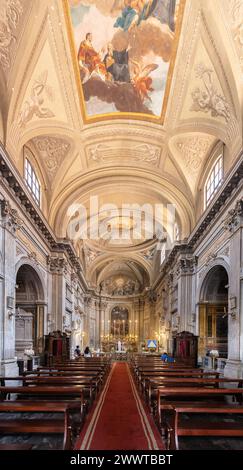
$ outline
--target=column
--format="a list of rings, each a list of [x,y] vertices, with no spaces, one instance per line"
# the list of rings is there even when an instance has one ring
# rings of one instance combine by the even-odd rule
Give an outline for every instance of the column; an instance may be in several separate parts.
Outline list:
[[[192,325],[193,299],[193,276],[195,272],[197,264],[197,257],[189,255],[185,255],[179,259],[176,270],[178,286],[178,304],[177,308],[180,315],[180,322],[179,331],[187,331],[195,334],[195,326]]]
[[[49,267],[49,270],[52,275],[52,310],[53,322],[52,326],[53,330],[58,330],[63,331],[64,324],[63,320],[63,316],[65,313],[66,291],[66,282],[65,275],[67,274],[68,264],[66,260],[63,256],[53,254],[53,255],[48,257],[47,263]]]
[[[90,342],[90,311],[92,300],[90,295],[86,295],[84,298],[84,308],[85,312],[84,323],[84,333],[83,342],[85,348]]]
[[[144,342],[144,305],[145,303],[143,299],[139,299],[139,320],[138,324],[139,346],[139,350],[141,346],[142,345],[140,344]]]
[[[157,294],[155,291],[151,290],[148,293],[148,301],[150,317],[150,339],[156,339],[155,336],[156,328],[157,326],[156,309]]]
[[[13,209],[7,200],[0,200],[0,245],[1,259],[0,286],[1,290],[0,295],[1,299],[0,318],[1,354],[0,352],[1,366],[1,374],[6,375],[14,375],[18,374],[18,371],[15,354],[15,296],[16,274],[15,270],[16,242],[17,231],[21,228],[22,222],[18,215],[17,211]]]
[[[44,326],[45,312],[46,304],[39,302],[37,304],[37,332],[36,330],[37,338],[37,342],[38,354],[40,354],[43,352],[44,346]]]
[[[102,339],[105,335],[105,313],[107,305],[107,302],[105,302],[101,300],[100,305],[100,332],[99,339],[100,349],[102,349]]]
[[[243,377],[243,360],[242,356],[243,342],[242,343],[243,335],[243,239],[243,200],[239,200],[236,204],[233,210],[229,211],[228,216],[224,224],[226,230],[228,230],[230,235],[230,265],[229,282],[228,335],[228,358],[225,369],[225,376],[236,377]]]

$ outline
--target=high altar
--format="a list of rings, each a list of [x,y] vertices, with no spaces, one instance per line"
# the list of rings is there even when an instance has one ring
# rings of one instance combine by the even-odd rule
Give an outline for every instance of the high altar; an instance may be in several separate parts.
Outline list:
[[[131,323],[128,318],[128,311],[126,307],[117,306],[112,309],[111,316],[111,320],[109,323],[109,333],[101,336],[102,348],[103,352],[116,352],[120,353],[124,352],[138,352],[138,337],[135,333],[137,332],[134,328],[134,334],[131,334]]]
[[[116,352],[121,353],[132,352],[136,352],[138,351],[137,338],[133,337],[127,338],[126,337],[116,338],[111,335],[107,335],[107,337],[103,337],[102,342],[102,351],[107,352]]]

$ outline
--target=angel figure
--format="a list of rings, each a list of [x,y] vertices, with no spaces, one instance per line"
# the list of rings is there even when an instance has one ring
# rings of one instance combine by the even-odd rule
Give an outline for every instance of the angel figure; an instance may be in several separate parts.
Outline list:
[[[152,78],[148,76],[150,73],[158,68],[158,64],[150,64],[144,67],[142,64],[134,60],[130,60],[130,63],[132,63],[133,67],[132,77],[131,82],[136,90],[140,97],[142,102],[146,99],[150,100],[151,102],[151,99],[148,93],[154,91],[152,87]]]
[[[49,118],[54,117],[54,113],[48,108],[44,106],[45,98],[44,91],[50,101],[53,101],[53,89],[47,84],[48,72],[47,70],[41,74],[39,78],[35,80],[31,90],[30,99],[26,100],[20,113],[18,123],[20,126],[24,126],[35,116],[39,118]]]

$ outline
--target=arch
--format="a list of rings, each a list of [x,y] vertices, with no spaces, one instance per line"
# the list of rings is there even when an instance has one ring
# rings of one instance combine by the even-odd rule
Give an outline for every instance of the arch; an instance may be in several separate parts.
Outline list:
[[[211,270],[218,267],[223,267],[226,271],[229,279],[230,271],[230,267],[227,261],[223,257],[219,257],[210,263],[210,264],[204,272],[202,277],[198,285],[196,303],[198,304],[202,298],[203,293],[207,282],[207,277]]]
[[[209,302],[214,298],[215,300],[219,300],[221,292],[222,292],[224,286],[222,286],[222,282],[226,282],[225,287],[228,283],[228,274],[225,268],[221,265],[216,265],[210,269],[205,278],[202,287],[201,286],[200,300],[203,300]]]
[[[215,261],[214,266],[210,266],[200,286],[199,295],[199,356],[209,355],[210,351],[214,350],[214,355],[224,358],[228,357],[228,298],[229,276],[228,272],[222,262],[220,264]]]
[[[45,288],[46,284],[43,276],[40,270],[36,264],[29,259],[25,257],[19,260],[15,267],[16,279],[18,274],[19,270],[24,266],[28,267],[30,271],[33,276],[33,278],[37,287],[37,291],[38,299],[36,300],[45,302],[46,294],[45,295],[46,290]]]
[[[51,204],[49,223],[58,232],[58,236],[66,237],[66,230],[69,220],[67,213],[68,209],[74,202],[83,204],[88,203],[92,194],[103,197],[112,192],[117,192],[117,187],[122,187],[124,193],[135,192],[139,190],[139,194],[146,195],[147,201],[153,200],[157,203],[171,204],[175,205],[179,221],[182,228],[182,238],[187,237],[195,223],[195,217],[194,206],[191,199],[186,191],[176,186],[163,175],[159,175],[149,170],[134,168],[124,169],[124,167],[118,167],[114,168],[98,169],[79,176],[71,183],[61,190]],[[137,196],[134,202],[137,203]]]
[[[137,262],[137,263],[145,272],[151,284],[152,280],[152,276],[151,267],[149,263],[150,262],[145,261],[141,256],[135,254],[129,253],[129,258],[127,253],[123,254],[119,254],[119,256],[115,255],[115,253],[113,254],[105,254],[101,256],[96,260],[94,262],[91,266],[90,269],[87,274],[90,280],[90,281],[94,280],[94,276],[96,272],[99,268],[101,273],[102,271],[102,265],[108,263],[114,263],[116,264],[120,262],[124,262],[128,260]]]
[[[16,305],[15,328],[15,344],[16,354],[19,359],[24,357],[25,351],[28,350],[35,351],[31,354],[40,354],[43,350],[44,328],[45,315],[44,312],[44,288],[40,277],[34,266],[30,263],[21,260],[16,270]]]

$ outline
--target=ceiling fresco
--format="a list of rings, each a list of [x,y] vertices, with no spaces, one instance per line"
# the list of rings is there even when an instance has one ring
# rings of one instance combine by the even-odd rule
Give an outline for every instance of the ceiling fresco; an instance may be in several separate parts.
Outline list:
[[[186,0],[63,0],[68,30],[77,78],[83,117],[85,122],[116,118],[146,119],[152,121],[163,122],[165,114],[170,88]]]

